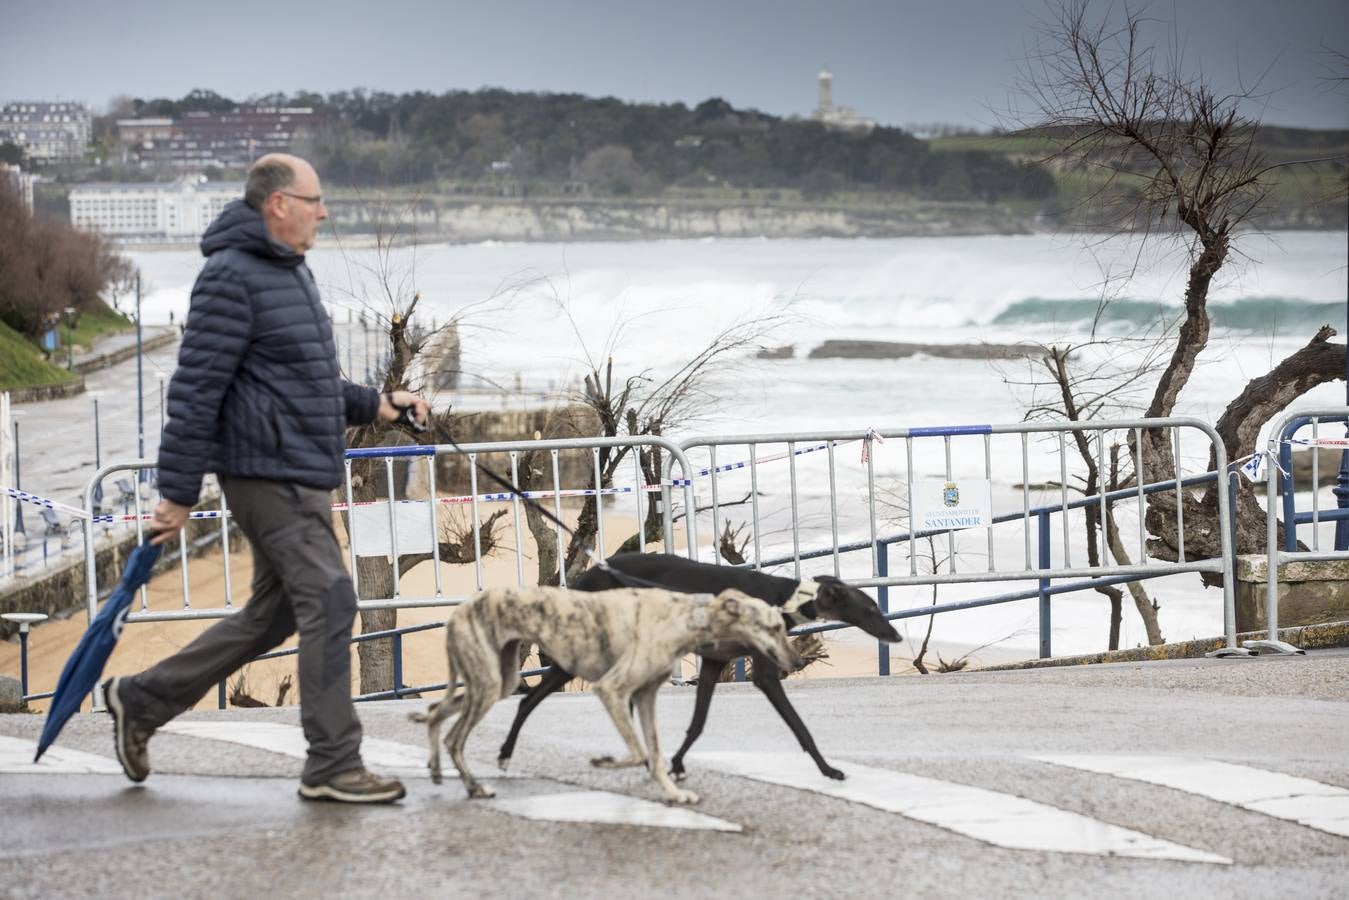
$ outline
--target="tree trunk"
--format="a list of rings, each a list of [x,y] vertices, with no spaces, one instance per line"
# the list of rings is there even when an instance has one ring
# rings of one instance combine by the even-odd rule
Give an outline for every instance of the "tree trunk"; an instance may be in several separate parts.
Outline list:
[[[1345,378],[1345,345],[1328,342],[1335,330],[1324,325],[1305,347],[1286,358],[1267,374],[1250,381],[1239,396],[1230,403],[1216,425],[1230,463],[1254,453],[1260,428],[1314,386]],[[1221,535],[1218,529],[1218,492],[1210,487],[1198,498],[1187,492],[1184,501],[1186,559],[1209,559],[1221,554]],[[1150,494],[1147,509],[1147,528],[1154,537],[1149,543],[1149,553],[1159,559],[1178,560],[1179,537],[1176,525],[1176,500],[1174,490]],[[1259,553],[1264,551],[1266,538],[1265,511],[1258,501],[1254,487],[1244,479],[1238,479],[1238,491],[1233,499],[1237,513],[1236,553]],[[1152,481],[1174,478],[1174,470],[1157,473],[1145,460]],[[1204,572],[1205,584],[1221,584],[1220,576]],[[1216,467],[1216,453],[1209,453],[1209,471]],[[1279,525],[1281,542],[1283,525]]]
[[[361,694],[393,689],[393,664],[391,640],[359,642],[358,647]],[[393,567],[385,557],[357,557],[357,571],[358,597],[383,598],[393,596]],[[391,610],[368,610],[360,612],[361,630],[362,634],[396,628],[397,611]]]
[[[1149,598],[1140,581],[1129,581],[1127,586],[1144,625],[1150,646],[1165,643],[1161,633],[1158,618],[1159,606]],[[1132,565],[1131,560],[1122,542],[1112,509],[1107,508],[1106,520],[1107,524],[1108,540],[1111,552],[1117,563],[1123,566]],[[1118,634],[1116,630],[1115,635],[1115,649],[1118,644]]]

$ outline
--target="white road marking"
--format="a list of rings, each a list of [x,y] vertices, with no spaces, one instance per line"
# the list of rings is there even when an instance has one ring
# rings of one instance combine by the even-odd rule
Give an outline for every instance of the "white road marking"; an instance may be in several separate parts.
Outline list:
[[[628,796],[601,791],[578,791],[486,801],[484,808],[497,809],[519,817],[534,820],[626,825],[731,832],[740,832],[743,828],[738,824],[688,809]]]
[[[823,794],[895,813],[995,845],[1015,849],[1228,864],[1231,859],[1011,795],[950,782],[851,763],[839,766],[848,776],[846,781],[835,781],[820,774],[812,762],[801,754],[765,754],[728,752],[696,754],[699,764],[733,775]]]
[[[0,774],[122,774],[121,765],[114,759],[57,746],[50,746],[36,765],[32,760],[37,747],[36,741],[0,736]]]
[[[1200,758],[1158,756],[1066,755],[1047,754],[1030,757],[1053,764],[1168,787],[1281,819],[1296,822],[1311,828],[1349,838],[1349,790],[1311,780],[1241,765]]]
[[[307,756],[307,742],[300,727],[280,723],[209,720],[173,721],[159,730],[202,739],[223,741],[248,746],[301,760]],[[369,737],[362,739],[361,752],[363,762],[375,771],[392,770],[400,777],[427,777],[427,749]],[[457,771],[442,754],[446,777],[457,777]],[[510,777],[493,769],[489,778]]]

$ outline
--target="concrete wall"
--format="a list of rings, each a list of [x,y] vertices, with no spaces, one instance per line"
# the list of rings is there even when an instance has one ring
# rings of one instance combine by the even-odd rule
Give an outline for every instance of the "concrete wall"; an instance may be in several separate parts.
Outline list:
[[[1349,559],[1320,562],[1289,562],[1280,567],[1277,586],[1279,627],[1289,627],[1349,620]],[[1267,557],[1258,554],[1237,557],[1236,619],[1238,631],[1257,631],[1267,628]]]

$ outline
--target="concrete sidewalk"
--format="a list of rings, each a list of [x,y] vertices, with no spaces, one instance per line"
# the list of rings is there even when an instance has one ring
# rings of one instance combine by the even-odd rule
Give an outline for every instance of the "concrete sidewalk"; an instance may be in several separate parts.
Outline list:
[[[409,797],[400,808],[362,809],[303,805],[294,796],[299,712],[293,708],[192,713],[179,733],[162,733],[150,744],[155,774],[139,788],[117,774],[7,774],[0,777],[0,876],[8,896],[408,896],[779,897],[786,896],[1043,897],[1091,896],[1338,897],[1349,871],[1349,779],[1349,652],[1322,651],[1300,658],[1201,660],[888,679],[788,681],[788,693],[827,758],[852,775],[842,783],[819,777],[767,701],[751,685],[721,685],[685,784],[704,796],[696,810],[739,831],[585,818],[596,795],[659,800],[644,772],[592,770],[588,758],[617,749],[619,741],[593,695],[563,695],[543,703],[522,734],[509,779],[496,778],[495,751],[514,713],[515,700],[499,703],[469,741],[469,763],[499,791],[496,800],[468,801],[453,777],[438,787],[408,768]],[[425,730],[406,719],[424,700],[362,705],[369,751],[415,762],[425,757]],[[107,717],[84,714],[70,723],[58,746],[115,766]],[[667,687],[658,703],[667,754],[681,736],[692,709],[692,689]],[[39,717],[0,717],[0,741],[23,746],[42,726]],[[1136,835],[1116,850],[1054,850],[1064,842],[1086,847],[1113,834]],[[1259,798],[1265,783],[1291,785],[1281,806]],[[1010,815],[1011,836],[976,837]],[[970,812],[958,808],[969,791],[987,800]],[[254,740],[254,734],[289,736],[290,744]],[[1300,810],[1311,825],[1284,817]]]

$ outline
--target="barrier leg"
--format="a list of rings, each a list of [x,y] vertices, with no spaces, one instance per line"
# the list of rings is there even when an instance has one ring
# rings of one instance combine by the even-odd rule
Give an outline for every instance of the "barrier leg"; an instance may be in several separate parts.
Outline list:
[[[1039,580],[1039,652],[1040,658],[1049,658],[1052,654],[1052,645],[1051,596],[1048,592],[1051,580],[1046,578]],[[1048,569],[1052,567],[1050,542],[1050,521],[1048,512],[1040,512],[1037,516],[1039,523],[1039,557],[1038,564],[1041,569]]]
[[[890,675],[889,645],[878,641],[878,675],[884,677]],[[878,547],[877,562],[877,575],[883,578],[888,577],[888,561],[890,544],[884,544]],[[883,616],[889,613],[888,593],[888,586],[883,585],[878,588],[878,606]]]

